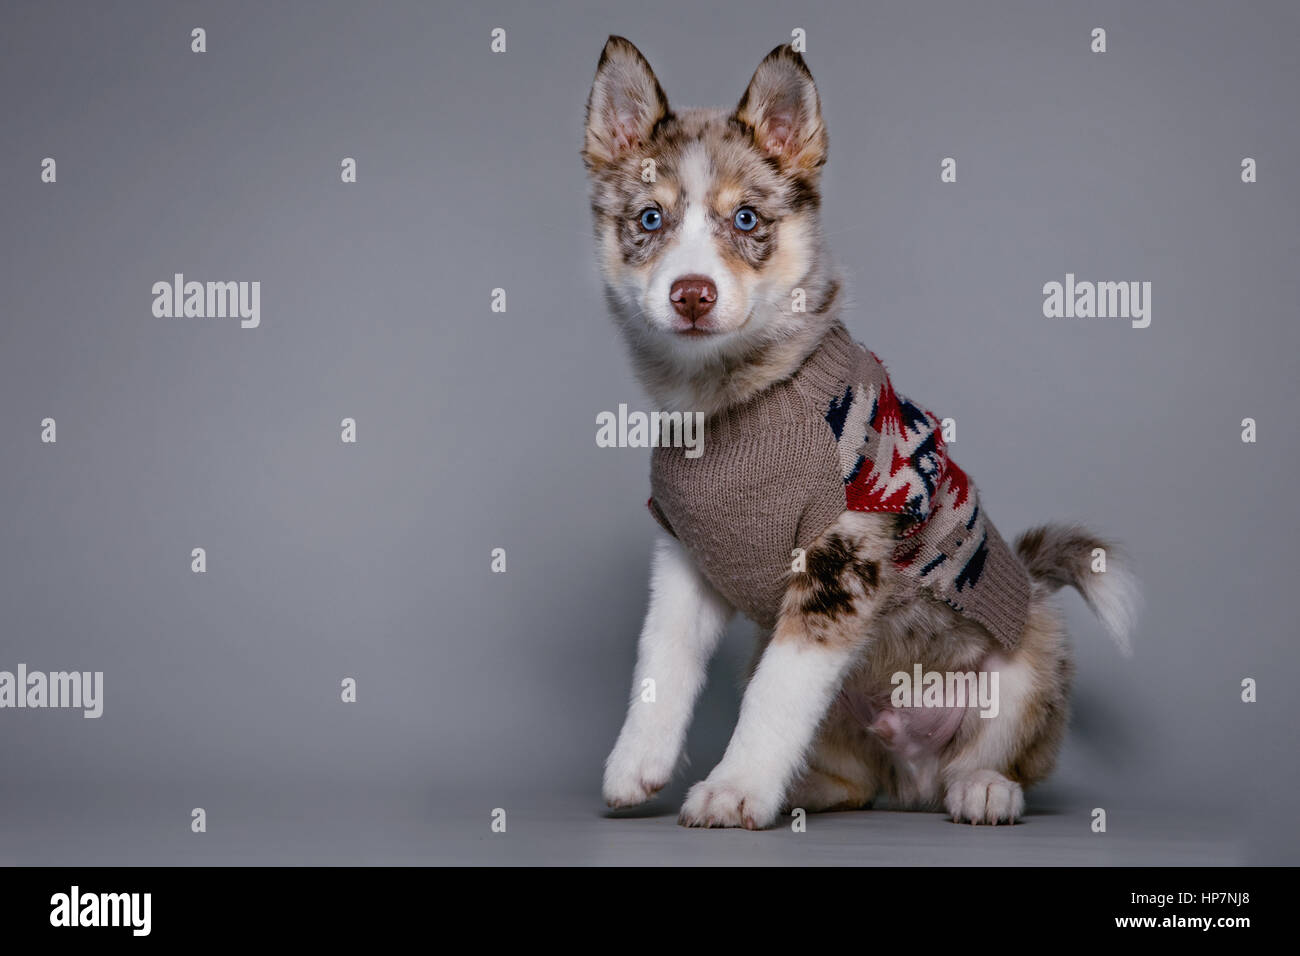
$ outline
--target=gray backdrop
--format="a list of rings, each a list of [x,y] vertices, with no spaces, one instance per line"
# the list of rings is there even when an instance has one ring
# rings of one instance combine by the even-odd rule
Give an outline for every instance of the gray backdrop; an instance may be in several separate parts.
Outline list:
[[[104,671],[104,717],[54,710],[0,710],[0,863],[857,862],[1296,862],[1295,677],[1297,243],[1295,4],[1093,3],[1049,11],[1043,3],[692,3],[212,4],[6,3],[0,15],[0,282],[0,669]],[[718,660],[690,738],[691,770],[648,810],[622,818],[602,812],[599,772],[625,709],[652,538],[645,450],[595,447],[598,411],[648,407],[601,303],[579,150],[584,102],[604,37],[621,32],[645,50],[674,104],[734,105],[761,56],[802,26],[833,144],[824,183],[826,226],[853,292],[849,329],[885,359],[901,388],[960,424],[955,451],[1006,535],[1047,519],[1076,518],[1123,539],[1138,562],[1147,600],[1132,662],[1121,659],[1073,593],[1064,598],[1079,658],[1074,727],[1057,776],[1033,794],[1023,827],[972,830],[931,814],[857,813],[813,818],[808,834],[688,833],[672,822],[681,791],[719,757],[730,730],[751,630],[738,622]],[[1041,286],[1065,277],[1153,282],[1153,323],[1043,318]],[[178,272],[194,280],[260,280],[262,323],[153,317],[151,285]],[[359,183],[339,183],[342,157],[358,159]],[[1108,809],[1108,833],[1089,832],[1091,808]],[[957,158],[958,183],[940,184],[939,162]],[[1108,53],[1088,51],[1094,26],[1108,29]],[[1259,703],[1240,702],[1243,677],[1259,680]],[[340,442],[341,418],[358,420],[358,444]],[[489,31],[507,29],[507,53],[489,53]],[[191,548],[207,548],[208,572],[190,572]],[[493,547],[507,549],[508,573],[489,572]],[[1259,182],[1239,181],[1244,156],[1258,160]],[[208,53],[189,51],[194,26],[207,29]],[[40,182],[42,158],[57,159],[58,183]],[[208,832],[189,832],[193,807],[208,811]],[[1258,443],[1239,440],[1245,416],[1258,419]],[[340,702],[340,680],[357,679],[357,703]],[[494,287],[508,290],[508,312],[489,311]],[[39,441],[45,417],[58,420],[57,444]],[[507,809],[507,833],[489,832],[495,807]]]

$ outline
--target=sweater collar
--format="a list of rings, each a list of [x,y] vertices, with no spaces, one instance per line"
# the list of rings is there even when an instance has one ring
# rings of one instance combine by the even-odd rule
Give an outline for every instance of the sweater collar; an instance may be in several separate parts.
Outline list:
[[[860,349],[840,320],[836,320],[828,329],[816,347],[791,378],[791,382],[798,390],[822,403],[836,397],[844,387]]]

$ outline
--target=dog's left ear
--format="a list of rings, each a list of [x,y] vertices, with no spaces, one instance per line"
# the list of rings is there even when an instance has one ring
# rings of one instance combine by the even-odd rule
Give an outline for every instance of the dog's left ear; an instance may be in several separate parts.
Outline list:
[[[757,148],[776,159],[785,172],[812,174],[827,160],[828,139],[821,114],[819,98],[813,78],[801,55],[787,44],[773,50],[759,65],[733,116],[752,130]]]

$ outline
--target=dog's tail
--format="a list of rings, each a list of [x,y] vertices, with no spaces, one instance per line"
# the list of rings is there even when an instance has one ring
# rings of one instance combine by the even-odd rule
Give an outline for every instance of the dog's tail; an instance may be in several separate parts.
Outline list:
[[[1079,525],[1048,524],[1027,530],[1016,539],[1015,549],[1033,579],[1046,586],[1049,593],[1067,585],[1074,587],[1101,621],[1125,656],[1131,656],[1130,634],[1135,624],[1141,601],[1137,579],[1116,547]]]

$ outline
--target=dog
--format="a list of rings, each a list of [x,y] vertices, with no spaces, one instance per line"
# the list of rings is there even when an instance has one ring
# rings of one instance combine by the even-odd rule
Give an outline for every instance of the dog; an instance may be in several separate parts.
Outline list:
[[[604,767],[603,797],[615,809],[644,803],[666,785],[680,762],[691,714],[727,621],[738,609],[760,624],[760,637],[733,736],[719,765],[688,791],[678,819],[683,826],[767,828],[784,812],[866,808],[882,797],[895,808],[943,811],[956,823],[1015,823],[1024,813],[1024,790],[1051,773],[1066,729],[1073,663],[1053,591],[1073,585],[1125,650],[1138,602],[1137,583],[1113,544],[1076,525],[1044,525],[1005,545],[978,503],[977,489],[947,454],[938,418],[898,394],[878,358],[850,339],[842,322],[842,285],[830,261],[820,222],[820,174],[829,147],[817,87],[800,53],[781,45],[762,60],[734,110],[672,109],[648,61],[628,40],[612,36],[602,51],[587,104],[583,149],[606,299],[643,387],[668,412],[703,412],[707,422],[704,455],[690,462],[665,445],[653,451],[651,512],[665,530],[652,555],[651,589],[626,720]],[[997,704],[978,711],[960,692],[969,676],[996,688]],[[925,686],[903,694],[913,675]]]

